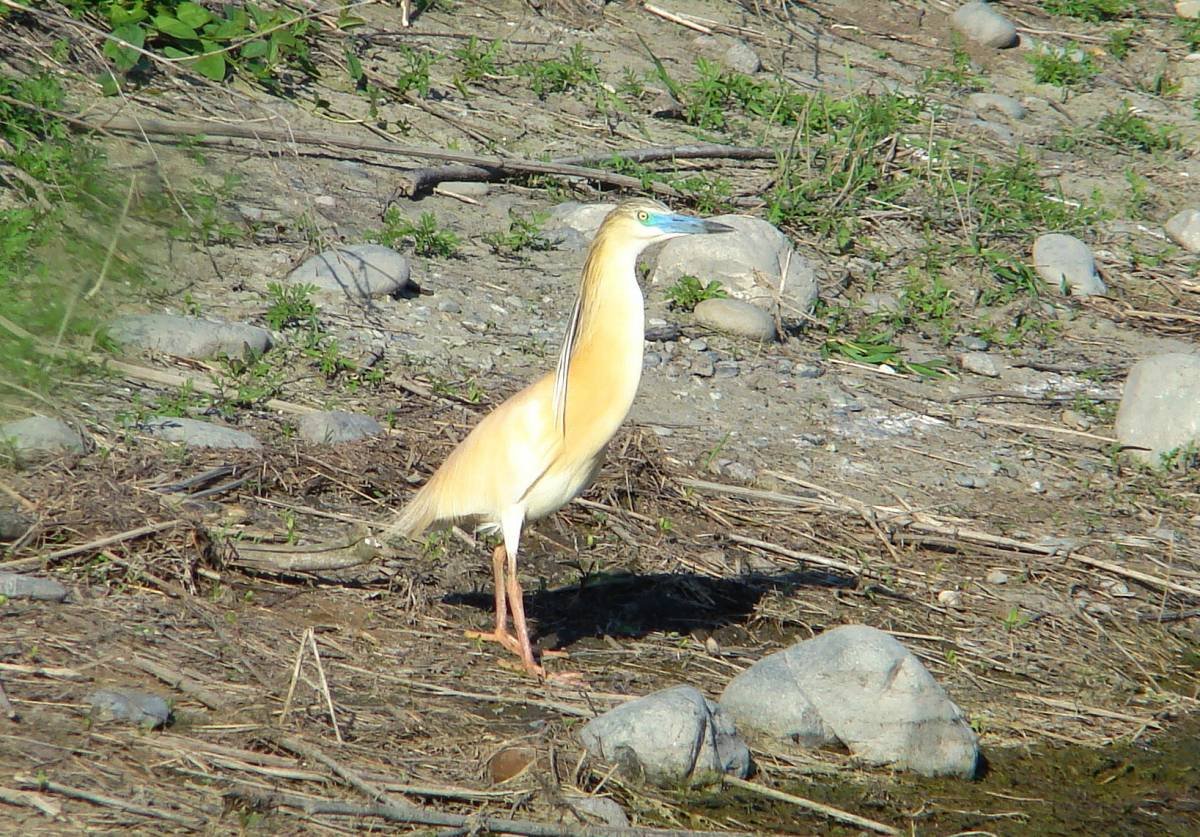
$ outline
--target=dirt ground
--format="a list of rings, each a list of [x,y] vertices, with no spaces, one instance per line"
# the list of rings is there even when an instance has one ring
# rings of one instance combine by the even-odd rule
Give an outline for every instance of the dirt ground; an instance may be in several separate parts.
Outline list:
[[[763,348],[705,332],[648,287],[648,317],[682,326],[680,340],[650,345],[665,361],[647,369],[631,419],[614,443],[599,481],[582,499],[528,531],[522,565],[529,614],[550,669],[582,672],[581,688],[531,681],[501,652],[463,635],[490,624],[489,548],[461,532],[328,569],[285,563],[319,544],[351,545],[395,511],[481,415],[552,364],[584,254],[562,249],[498,252],[483,237],[562,200],[607,200],[621,191],[588,179],[507,177],[465,198],[437,192],[396,199],[403,217],[429,212],[463,240],[457,258],[412,257],[420,294],[364,304],[322,298],[320,325],[371,378],[324,374],[288,332],[276,349],[274,401],[178,399],[180,381],[247,380],[243,370],[168,357],[136,358],[137,371],[78,383],[70,414],[88,428],[91,454],[0,473],[1,498],[35,523],[0,559],[0,570],[44,571],[72,588],[68,604],[0,601],[0,682],[15,715],[0,724],[0,831],[347,833],[419,829],[454,834],[561,823],[543,833],[584,833],[578,795],[612,796],[637,827],[731,832],[858,833],[801,808],[732,788],[683,791],[644,788],[582,758],[571,732],[582,720],[632,697],[687,682],[715,698],[731,677],[764,655],[843,623],[867,623],[892,633],[917,654],[977,728],[990,768],[977,783],[926,780],[856,767],[844,753],[787,751],[755,741],[756,781],[919,834],[1190,834],[1200,829],[1196,736],[1200,498],[1193,471],[1140,469],[1115,452],[1113,411],[1130,364],[1159,351],[1194,352],[1200,317],[1196,259],[1166,245],[1160,221],[1195,200],[1197,133],[1193,99],[1145,90],[1155,71],[1195,81],[1164,4],[1149,4],[1131,51],[1079,93],[1032,81],[1028,47],[993,52],[953,40],[946,3],[916,1],[879,5],[701,2],[670,7],[755,49],[771,77],[844,95],[916,89],[965,52],[986,90],[1021,98],[1027,118],[982,120],[953,83],[927,89],[938,115],[907,132],[950,137],[999,162],[1025,148],[1061,199],[1127,207],[1131,168],[1150,185],[1139,209],[1094,224],[1090,238],[1110,295],[984,305],[971,266],[954,258],[955,228],[920,224],[920,207],[881,205],[862,215],[852,248],[799,224],[784,227],[819,276],[822,301],[860,317],[867,294],[904,294],[908,268],[934,241],[961,316],[948,343],[931,324],[910,323],[900,336],[907,358],[952,357],[985,320],[1057,322],[1047,339],[992,346],[1000,376],[903,374],[828,353],[823,320],[796,318],[786,341]],[[136,307],[265,324],[271,285],[320,247],[360,242],[375,229],[403,171],[434,164],[404,148],[536,159],[713,141],[784,149],[794,128],[753,126],[706,133],[655,112],[654,89],[607,111],[574,91],[538,96],[511,72],[474,83],[464,98],[449,58],[431,68],[432,93],[381,98],[376,114],[342,71],[285,100],[236,82],[218,90],[170,77],[107,100],[81,83],[72,104],[92,122],[204,121],[208,140],[182,144],[166,131],[104,139],[112,163],[151,190],[192,179],[222,187],[215,216],[238,232],[195,247],[139,227],[137,255],[153,263],[164,290]],[[654,75],[649,49],[680,80],[694,79],[694,56],[724,49],[634,3],[523,2],[436,4],[403,32],[394,7],[363,5],[353,45],[370,74],[393,79],[404,67],[402,44],[447,55],[470,35],[506,42],[505,65],[546,60],[582,43],[614,90],[625,72]],[[186,413],[248,429],[264,442],[263,452],[201,452],[157,444],[137,432],[137,420],[172,399]],[[1085,138],[1066,149],[1057,139],[1091,125],[1122,98],[1171,128],[1177,144],[1156,156]],[[175,722],[158,733],[88,718],[87,695],[104,686],[169,695]],[[699,160],[667,168],[731,182],[730,209],[761,215],[776,161]],[[335,448],[296,441],[296,418],[311,408],[368,412],[388,425],[387,435]],[[1002,4],[1027,40],[1098,50],[1111,30],[1018,2]],[[730,379],[690,374],[695,339],[739,367]],[[69,32],[46,25],[20,35],[43,48]],[[345,65],[342,51],[326,43],[321,66]],[[230,124],[261,132],[260,138],[222,138]]]

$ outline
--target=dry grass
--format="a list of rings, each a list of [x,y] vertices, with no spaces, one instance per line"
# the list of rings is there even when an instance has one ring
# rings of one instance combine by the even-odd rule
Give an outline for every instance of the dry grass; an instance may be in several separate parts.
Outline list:
[[[52,805],[66,829],[162,826],[187,831],[218,820],[234,827],[267,818],[271,829],[340,831],[350,823],[319,800],[371,801],[350,776],[439,813],[571,823],[570,793],[611,792],[642,821],[660,826],[744,830],[735,817],[689,811],[686,795],[635,788],[582,759],[570,733],[579,721],[626,699],[684,681],[716,696],[733,675],[765,654],[836,624],[863,621],[894,633],[916,652],[982,731],[985,749],[1048,740],[1096,746],[1144,735],[1196,701],[1178,690],[1177,663],[1190,638],[1176,617],[1190,604],[1169,585],[1197,586],[1200,557],[1148,539],[1081,536],[1072,553],[1049,548],[1002,516],[961,521],[938,511],[877,508],[819,486],[782,479],[776,492],[698,481],[686,470],[664,467],[650,435],[634,430],[622,437],[604,477],[582,502],[535,529],[525,565],[530,611],[542,643],[568,652],[549,666],[583,673],[585,688],[532,683],[503,654],[464,638],[462,628],[486,625],[490,600],[484,550],[446,539],[343,570],[277,573],[240,555],[259,540],[299,552],[305,542],[351,542],[362,533],[350,521],[383,519],[409,474],[430,471],[453,442],[439,427],[442,408],[410,407],[407,426],[429,429],[339,448],[336,457],[295,445],[255,455],[178,454],[113,435],[107,454],[8,475],[3,489],[36,513],[37,524],[9,555],[9,566],[159,523],[178,525],[49,561],[43,570],[73,588],[70,604],[5,603],[0,676],[19,719],[0,732],[0,761],[25,812],[16,815],[31,825],[47,822],[33,805]],[[124,686],[172,695],[176,723],[160,735],[86,721],[85,695],[99,686]],[[759,770],[774,783],[829,770],[859,782],[843,755],[758,751]],[[528,752],[529,768],[498,786],[489,780],[488,763],[500,751]],[[1105,561],[1119,551],[1120,568],[1152,578],[1136,596],[1126,597],[1121,576],[1071,558]],[[190,493],[247,478],[228,493],[192,500],[163,490],[199,473]],[[1007,585],[977,583],[995,566],[1011,575]],[[1161,510],[1163,526],[1186,526],[1185,511]],[[943,590],[961,590],[963,608],[938,603]],[[300,543],[280,544],[289,528]]]

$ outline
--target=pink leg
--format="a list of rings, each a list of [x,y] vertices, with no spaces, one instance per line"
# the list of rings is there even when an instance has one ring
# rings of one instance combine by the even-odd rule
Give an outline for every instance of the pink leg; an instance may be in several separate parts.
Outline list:
[[[528,673],[538,677],[545,677],[545,671],[537,662],[534,656],[529,636],[523,604],[523,593],[516,570],[516,563],[515,556],[507,555],[507,590],[509,606],[512,610],[514,626],[516,630],[518,647],[516,651],[521,657],[523,666]]]
[[[491,632],[468,631],[467,636],[484,640],[497,642],[514,653],[521,654],[518,638],[512,636],[507,629],[507,610],[505,572],[507,557],[506,549],[503,545],[499,545],[494,549],[493,558],[495,609],[495,629]]]

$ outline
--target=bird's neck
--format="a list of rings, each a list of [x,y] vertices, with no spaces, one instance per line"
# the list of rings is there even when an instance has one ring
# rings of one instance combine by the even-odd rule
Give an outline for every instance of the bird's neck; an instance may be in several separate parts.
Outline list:
[[[577,353],[586,346],[620,354],[636,354],[639,378],[644,334],[644,300],[636,278],[635,266],[640,247],[601,230],[589,250],[584,266],[580,288],[580,319],[575,348]]]

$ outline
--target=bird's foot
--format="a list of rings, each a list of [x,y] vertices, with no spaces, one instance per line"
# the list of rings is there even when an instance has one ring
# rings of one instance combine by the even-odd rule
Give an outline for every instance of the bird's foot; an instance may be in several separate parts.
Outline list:
[[[520,644],[517,638],[507,631],[503,631],[495,630],[486,632],[469,630],[464,633],[468,638],[497,643],[513,653],[519,655],[521,654]]]

